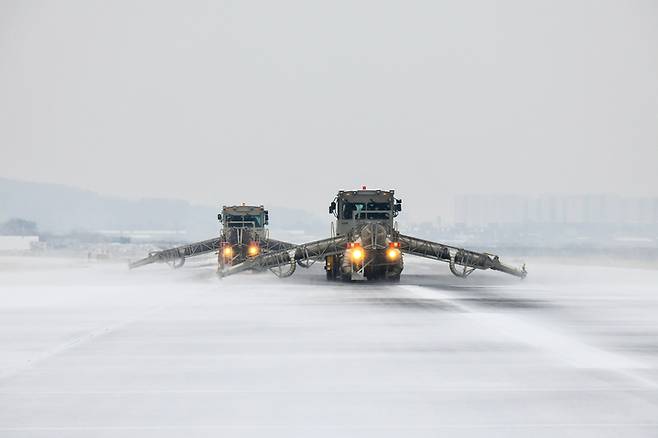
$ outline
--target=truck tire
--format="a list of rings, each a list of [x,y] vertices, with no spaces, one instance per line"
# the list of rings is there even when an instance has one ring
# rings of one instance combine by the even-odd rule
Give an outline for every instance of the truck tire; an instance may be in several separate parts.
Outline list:
[[[388,277],[387,280],[391,282],[396,283],[400,282],[401,275],[398,272],[398,274]]]

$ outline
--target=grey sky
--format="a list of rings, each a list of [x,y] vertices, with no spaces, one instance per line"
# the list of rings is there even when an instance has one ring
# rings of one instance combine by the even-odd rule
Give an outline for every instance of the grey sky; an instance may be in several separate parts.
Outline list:
[[[452,195],[463,193],[603,192],[658,196],[658,1],[453,1],[449,2],[283,1],[179,2],[85,1],[32,2],[0,0],[0,176],[36,181],[55,182],[128,197],[175,197],[208,204],[250,202],[295,206],[323,213],[335,190],[361,186],[395,188],[404,199],[407,217],[418,220],[451,213]]]

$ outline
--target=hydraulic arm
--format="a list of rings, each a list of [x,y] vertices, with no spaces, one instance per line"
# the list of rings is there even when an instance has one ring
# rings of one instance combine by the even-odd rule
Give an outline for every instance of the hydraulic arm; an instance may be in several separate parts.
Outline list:
[[[324,239],[295,246],[292,245],[288,248],[284,250],[265,253],[259,256],[236,265],[228,267],[219,273],[221,277],[235,274],[250,269],[260,270],[271,269],[287,265],[291,266],[286,273],[281,271],[276,274],[283,277],[290,276],[294,272],[296,263],[301,264],[307,262],[311,262],[320,260],[327,256],[337,254],[343,252],[348,241],[346,236]]]
[[[497,255],[476,252],[404,235],[399,235],[400,250],[405,253],[447,262],[453,274],[460,277],[466,277],[476,269],[483,270],[489,269],[506,273],[523,279],[527,274],[524,266],[518,268],[501,263]],[[346,235],[312,242],[294,247],[287,250],[268,253],[228,268],[221,272],[220,276],[227,276],[250,269],[260,270],[271,269],[289,264],[290,268],[284,276],[288,276],[294,273],[295,262],[313,261],[344,252],[349,239]]]
[[[186,257],[196,256],[210,252],[217,251],[221,244],[221,237],[215,238],[193,243],[163,250],[151,252],[148,257],[136,261],[129,264],[130,269],[139,267],[153,263],[169,263],[176,267],[181,267],[184,263]]]
[[[154,263],[168,263],[177,268],[183,266],[186,258],[218,251],[221,247],[224,240],[220,237],[206,240],[150,253],[148,257],[136,261],[129,264],[131,269]],[[259,243],[262,249],[269,251],[280,251],[294,246],[293,244],[273,239],[267,239]]]
[[[476,269],[484,270],[489,269],[502,272],[522,278],[526,277],[527,273],[524,265],[520,268],[514,267],[501,263],[497,255],[485,253],[480,253],[446,245],[405,235],[399,235],[400,247],[404,253],[435,259],[449,263],[451,272],[455,275],[461,277],[466,277]],[[461,267],[461,270],[456,267]]]

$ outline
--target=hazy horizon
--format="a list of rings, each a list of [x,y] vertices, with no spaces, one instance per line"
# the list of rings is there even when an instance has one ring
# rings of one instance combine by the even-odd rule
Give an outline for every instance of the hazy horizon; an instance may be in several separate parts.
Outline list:
[[[556,2],[406,2],[397,4],[338,2],[314,4],[303,2],[167,2],[7,1],[0,4],[0,138],[0,176],[28,181],[56,183],[118,197],[181,199],[200,205],[251,203],[288,206],[322,214],[337,190],[361,187],[393,189],[404,199],[406,219],[420,221],[450,214],[454,196],[467,193],[608,193],[629,196],[658,196],[658,4],[652,1]]]

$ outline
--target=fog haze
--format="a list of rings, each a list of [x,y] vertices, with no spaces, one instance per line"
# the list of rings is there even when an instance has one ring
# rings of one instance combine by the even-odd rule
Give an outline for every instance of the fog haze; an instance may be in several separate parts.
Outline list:
[[[213,205],[242,202],[287,205],[322,213],[336,190],[361,186],[395,188],[405,201],[407,217],[417,220],[451,213],[453,195],[465,193],[611,193],[642,196],[658,196],[658,5],[654,1],[356,2],[184,2],[2,1],[0,7],[0,176],[32,181],[60,183],[124,197],[166,197]]]
[[[245,437],[551,437],[658,437],[658,299],[658,0],[251,1],[0,0],[0,436]],[[339,221],[326,211],[338,189],[395,189],[404,206],[394,225],[382,204],[341,199]],[[261,217],[219,209],[244,202],[268,208]]]

